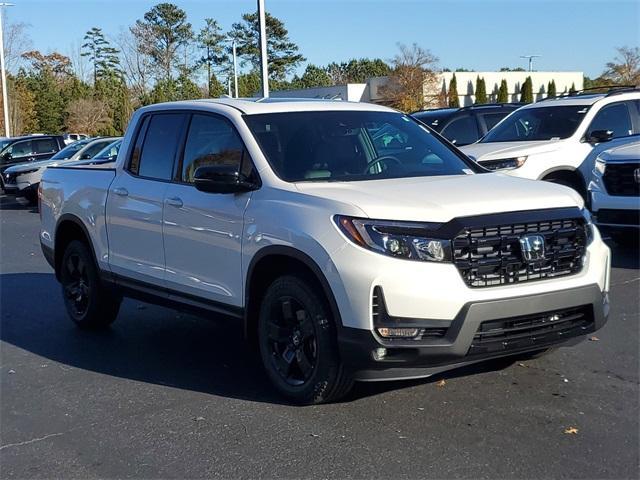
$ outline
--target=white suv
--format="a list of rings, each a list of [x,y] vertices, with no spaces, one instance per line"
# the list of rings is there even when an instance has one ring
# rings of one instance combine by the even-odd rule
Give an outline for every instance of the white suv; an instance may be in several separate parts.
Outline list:
[[[626,141],[628,137],[640,134],[640,91],[636,89],[616,89],[607,94],[582,94],[553,98],[524,106],[509,115],[485,135],[479,142],[460,148],[463,152],[486,168],[525,178],[551,181],[572,187],[586,199],[587,187],[594,164],[585,160],[595,158],[594,150],[602,150]]]
[[[179,308],[232,315],[256,343],[267,374],[280,392],[298,403],[316,403],[344,396],[354,380],[365,381],[423,377],[450,368],[500,356],[528,354],[577,340],[601,327],[607,319],[610,254],[576,192],[562,186],[487,173],[418,121],[383,106],[333,101],[249,101],[222,99],[161,104],[140,108],[132,117],[114,168],[102,166],[47,168],[40,184],[42,249],[62,285],[66,308],[72,320],[82,327],[106,326],[116,318],[122,294]]]

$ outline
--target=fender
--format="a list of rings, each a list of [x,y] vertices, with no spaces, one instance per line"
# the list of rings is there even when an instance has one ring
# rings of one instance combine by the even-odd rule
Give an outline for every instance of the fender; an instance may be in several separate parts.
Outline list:
[[[343,328],[341,316],[332,290],[326,278],[321,269],[313,259],[305,253],[295,248],[282,245],[270,245],[259,250],[252,258],[247,271],[247,275],[245,280],[244,325],[245,335],[248,335],[249,319],[250,310],[249,303],[251,292],[251,280],[255,267],[260,260],[268,256],[274,255],[285,256],[299,261],[309,268],[321,285],[323,292],[329,303],[332,315],[336,322],[336,326],[339,330]]]
[[[60,227],[63,222],[69,222],[73,223],[82,230],[89,244],[89,248],[95,265],[99,268],[99,266],[90,233],[80,218],[73,214],[65,213],[58,218],[55,229],[54,246],[54,258],[55,263],[54,267],[56,274],[56,279],[58,276],[58,269],[56,268],[58,264],[57,260],[60,259],[63,252],[58,252],[55,247],[58,241],[58,235]]]

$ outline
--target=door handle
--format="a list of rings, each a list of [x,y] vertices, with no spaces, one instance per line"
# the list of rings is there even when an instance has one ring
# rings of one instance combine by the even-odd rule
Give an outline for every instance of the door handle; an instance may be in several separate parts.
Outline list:
[[[166,199],[166,203],[169,205],[180,208],[181,207],[183,206],[183,201],[178,197],[171,197]]]
[[[116,187],[113,189],[113,193],[120,196],[128,196],[128,191],[126,188],[122,187]]]

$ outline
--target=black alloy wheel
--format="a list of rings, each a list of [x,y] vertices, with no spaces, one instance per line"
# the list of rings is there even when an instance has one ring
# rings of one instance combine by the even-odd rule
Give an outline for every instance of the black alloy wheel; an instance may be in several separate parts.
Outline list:
[[[258,318],[258,341],[262,362],[268,376],[279,392],[293,402],[306,405],[323,403],[338,399],[347,394],[353,383],[353,375],[341,361],[337,340],[337,327],[326,298],[322,294],[322,290],[314,280],[301,275],[284,275],[275,279],[266,290],[261,302]]]
[[[300,386],[310,378],[316,366],[317,356],[317,349],[315,329],[308,312],[300,302],[289,296],[283,296],[272,304],[267,327],[271,358],[274,367],[288,385]]]

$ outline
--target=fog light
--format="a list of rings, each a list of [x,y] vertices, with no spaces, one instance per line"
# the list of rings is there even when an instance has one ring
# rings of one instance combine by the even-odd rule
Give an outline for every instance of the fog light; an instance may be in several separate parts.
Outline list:
[[[385,348],[378,348],[374,350],[373,351],[373,356],[375,360],[381,360],[385,358],[387,353],[387,349]]]
[[[388,328],[385,327],[381,328],[376,329],[380,335],[385,338],[412,338],[418,335],[420,329],[414,328]]]

